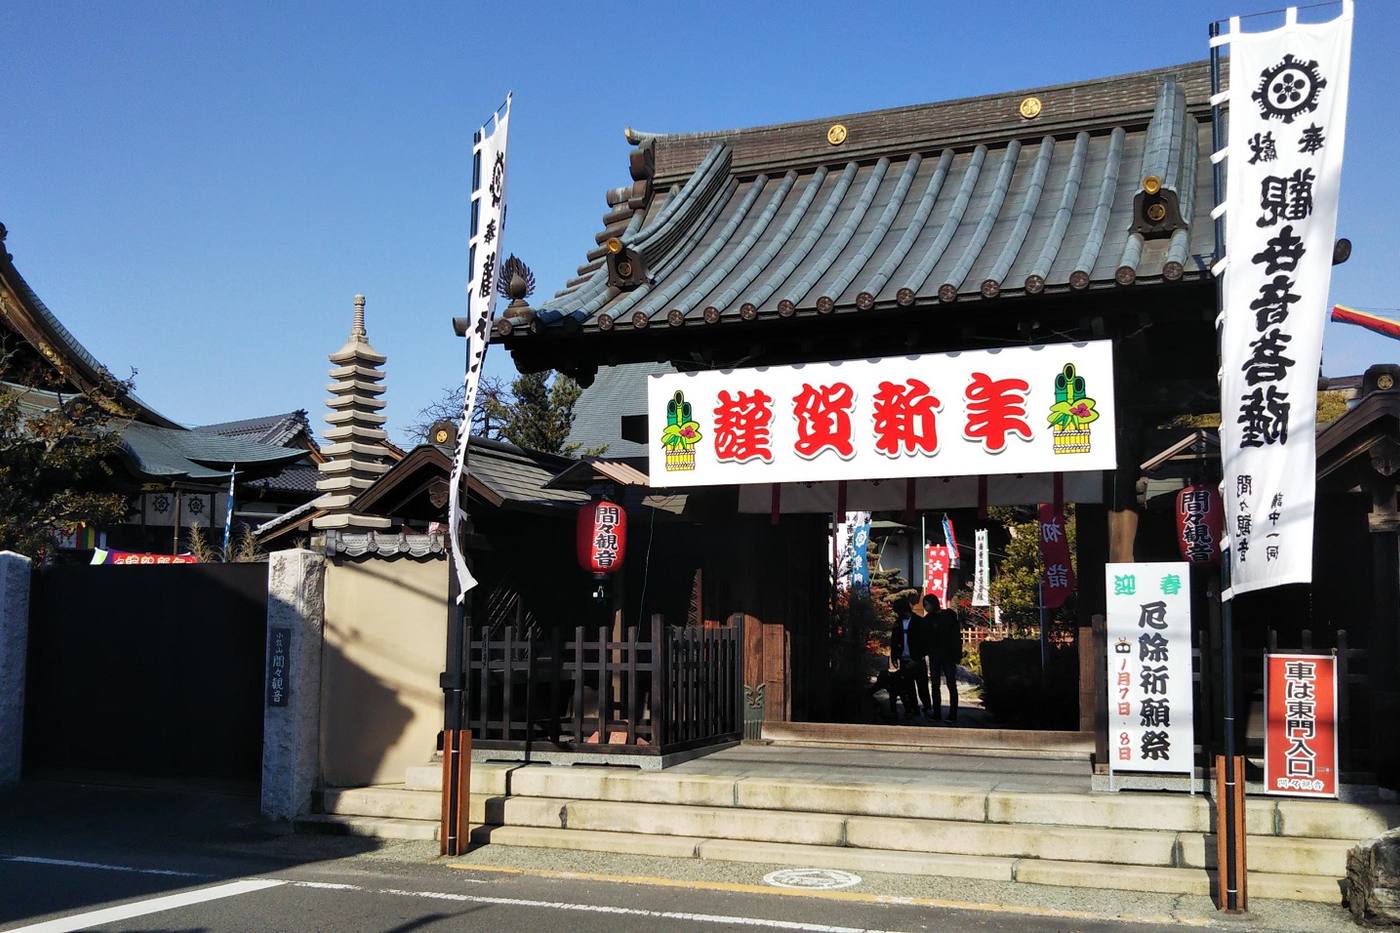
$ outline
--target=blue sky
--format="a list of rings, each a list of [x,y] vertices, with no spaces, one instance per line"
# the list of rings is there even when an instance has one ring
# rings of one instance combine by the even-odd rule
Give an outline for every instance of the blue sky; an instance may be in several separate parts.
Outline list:
[[[1204,58],[1207,21],[1275,5],[1263,2],[1019,2],[882,4],[853,2],[588,4],[70,3],[13,1],[0,5],[5,129],[0,134],[0,212],[18,268],[69,328],[119,375],[135,367],[139,394],[178,421],[209,422],[304,408],[321,418],[327,355],[348,333],[354,293],[367,294],[370,339],[389,359],[388,419],[396,438],[421,406],[460,378],[463,344],[451,335],[449,318],[464,311],[470,134],[512,88],[510,222],[504,247],[529,262],[546,294],[572,275],[600,225],[605,189],[629,182],[623,128],[686,131],[753,125],[1027,88]],[[1394,50],[1400,43],[1400,3],[1359,0],[1339,234],[1354,240],[1354,256],[1333,275],[1333,300],[1382,312],[1400,305],[1393,269],[1399,255]],[[1335,375],[1399,356],[1396,344],[1358,329],[1329,324],[1323,370]],[[510,375],[509,355],[494,347],[487,369]]]

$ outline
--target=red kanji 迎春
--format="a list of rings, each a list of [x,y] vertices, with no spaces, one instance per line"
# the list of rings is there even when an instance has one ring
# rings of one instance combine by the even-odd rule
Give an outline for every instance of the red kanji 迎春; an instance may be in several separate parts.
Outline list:
[[[1007,435],[1014,434],[1028,441],[1034,436],[1026,421],[1026,397],[1030,385],[1024,380],[1015,378],[993,379],[984,373],[974,372],[965,392],[967,407],[967,420],[963,432],[966,439],[975,442],[980,442],[988,453],[996,454],[1005,450]]]
[[[718,392],[718,406],[714,409],[715,453],[718,461],[742,463],[755,459],[772,462],[770,429],[773,413],[771,406],[773,399],[759,388],[750,393],[738,391],[732,396],[728,390]]]
[[[928,385],[920,380],[911,378],[902,383],[881,382],[874,396],[873,425],[877,451],[891,457],[918,452],[933,454],[937,452],[936,413],[941,410],[941,401],[931,393]]]
[[[852,439],[851,410],[854,404],[854,391],[848,384],[839,383],[814,387],[804,382],[801,392],[794,397],[794,417],[796,421],[797,439],[794,445],[795,452],[805,458],[813,458],[829,447],[844,459],[854,455]]]

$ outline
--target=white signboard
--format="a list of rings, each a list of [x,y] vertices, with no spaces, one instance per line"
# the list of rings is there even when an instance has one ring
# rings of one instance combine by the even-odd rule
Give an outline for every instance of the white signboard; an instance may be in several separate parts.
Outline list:
[[[990,605],[989,534],[987,529],[978,529],[975,533],[975,554],[974,573],[971,605],[975,607],[985,607]]]
[[[1191,773],[1193,766],[1194,746],[1189,563],[1183,562],[1109,563],[1105,565],[1107,604],[1107,655],[1110,770],[1114,772]]]
[[[1224,316],[1221,343],[1223,496],[1231,554],[1231,593],[1238,594],[1281,584],[1311,581],[1315,482],[1316,392],[1332,262],[1345,127],[1353,9],[1347,0],[1339,17],[1325,23],[1298,24],[1292,10],[1284,27],[1256,34],[1233,30],[1226,38],[1230,46],[1228,181],[1225,197],[1227,262],[1224,277]]]
[[[655,375],[648,382],[650,479],[653,486],[691,486],[1106,470],[1116,467],[1112,352],[1109,340],[799,365]]]

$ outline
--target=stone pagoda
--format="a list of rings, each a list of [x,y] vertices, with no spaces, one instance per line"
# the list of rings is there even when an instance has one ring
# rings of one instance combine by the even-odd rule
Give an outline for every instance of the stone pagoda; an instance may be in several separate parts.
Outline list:
[[[322,493],[315,506],[326,511],[313,521],[313,529],[357,532],[384,529],[391,525],[388,518],[356,514],[351,506],[358,495],[389,469],[389,455],[383,443],[387,438],[382,411],[385,403],[380,397],[385,391],[383,365],[387,359],[369,344],[365,324],[365,296],[356,294],[353,323],[348,342],[327,358],[331,363],[327,422],[331,427],[324,433],[328,444],[321,449],[327,460],[319,465],[321,475],[316,487]]]

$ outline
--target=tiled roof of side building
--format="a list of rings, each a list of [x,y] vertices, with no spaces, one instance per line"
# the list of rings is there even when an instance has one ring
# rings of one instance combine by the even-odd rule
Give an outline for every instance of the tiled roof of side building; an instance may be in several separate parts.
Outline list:
[[[645,209],[632,207],[598,236],[641,262],[647,278],[633,288],[620,281],[595,249],[578,278],[527,314],[497,321],[494,335],[509,342],[560,333],[623,333],[653,327],[720,324],[797,315],[841,313],[1205,277],[1213,242],[1210,208],[1208,73],[1205,62],[1075,84],[793,124],[703,134],[631,136],[647,152],[652,176],[628,191],[651,188]],[[1029,95],[1039,96],[1041,109],[1033,119],[1022,118],[1017,107]],[[825,134],[835,122],[846,126],[845,140],[833,146]],[[1144,190],[1147,177],[1156,178],[1162,192]]]
[[[667,363],[646,362],[601,368],[592,384],[583,390],[575,404],[573,424],[568,439],[569,444],[578,444],[580,453],[605,447],[603,454],[609,458],[647,456],[649,445],[621,439],[621,419],[625,416],[646,415],[647,379],[648,375],[673,372],[675,367]]]
[[[309,436],[311,431],[308,412],[302,408],[293,412],[198,426],[196,430],[232,437],[240,437],[261,443],[282,446],[304,430]]]

